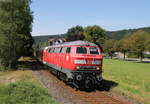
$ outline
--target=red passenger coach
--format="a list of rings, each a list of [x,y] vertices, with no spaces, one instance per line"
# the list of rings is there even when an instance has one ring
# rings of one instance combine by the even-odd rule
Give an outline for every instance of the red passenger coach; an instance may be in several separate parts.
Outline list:
[[[62,44],[50,46],[43,48],[42,47],[39,51],[39,55],[38,57],[41,62],[53,68],[53,69],[60,78],[68,82],[73,84],[74,86],[78,88],[81,87],[90,88],[99,83],[102,79],[102,66],[103,60],[102,53],[99,47],[96,45],[92,43],[84,41],[75,41],[71,42],[67,42]],[[52,70],[51,68],[50,70]]]

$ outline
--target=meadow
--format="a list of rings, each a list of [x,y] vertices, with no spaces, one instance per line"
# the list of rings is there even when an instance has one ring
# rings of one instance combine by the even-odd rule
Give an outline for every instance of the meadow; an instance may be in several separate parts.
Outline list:
[[[0,72],[0,104],[58,104],[48,93],[48,91],[44,88],[42,86],[38,80],[34,77],[31,70],[14,70],[16,71],[12,71]]]
[[[150,63],[140,63],[132,61],[127,61],[112,59],[104,59],[104,75],[104,79],[110,80],[115,82],[119,84],[115,87],[110,90],[113,92],[118,93],[124,96],[128,96],[130,98],[134,99],[139,102],[146,104],[150,104]]]

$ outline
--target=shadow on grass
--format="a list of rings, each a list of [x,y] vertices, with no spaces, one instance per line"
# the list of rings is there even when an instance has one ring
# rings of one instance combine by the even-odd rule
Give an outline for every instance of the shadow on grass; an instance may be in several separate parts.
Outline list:
[[[100,84],[100,86],[98,86],[97,90],[104,91],[109,91],[113,88],[119,85],[118,83],[110,80],[103,79]]]
[[[140,61],[135,63],[147,63],[145,64],[150,63],[150,61]]]
[[[122,61],[129,61],[137,63],[150,63],[150,60],[146,61],[145,60],[141,61],[138,59],[134,60],[130,59],[127,59]]]
[[[138,63],[150,63],[150,59],[145,60],[147,59],[144,60],[143,58],[143,61],[138,60],[140,59],[136,59],[132,58],[134,59],[130,58],[132,59],[127,59],[117,58],[113,58],[113,60],[117,60],[126,61]]]

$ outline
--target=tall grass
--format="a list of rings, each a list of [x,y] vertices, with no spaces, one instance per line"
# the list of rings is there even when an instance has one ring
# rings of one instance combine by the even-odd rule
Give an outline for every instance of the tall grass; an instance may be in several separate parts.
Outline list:
[[[12,83],[11,83],[7,85],[1,85],[0,88],[0,104],[59,104],[55,102],[51,97],[52,96],[49,96],[46,90],[30,82],[24,81],[18,81],[20,82]]]

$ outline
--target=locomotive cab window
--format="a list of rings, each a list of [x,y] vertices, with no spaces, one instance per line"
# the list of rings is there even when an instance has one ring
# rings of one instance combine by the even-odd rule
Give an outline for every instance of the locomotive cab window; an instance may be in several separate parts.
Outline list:
[[[90,54],[97,54],[98,56],[99,53],[97,48],[95,47],[91,47],[93,48],[89,48],[90,52]]]
[[[81,54],[86,54],[87,53],[87,49],[84,47],[77,47],[76,52],[76,53]]]

